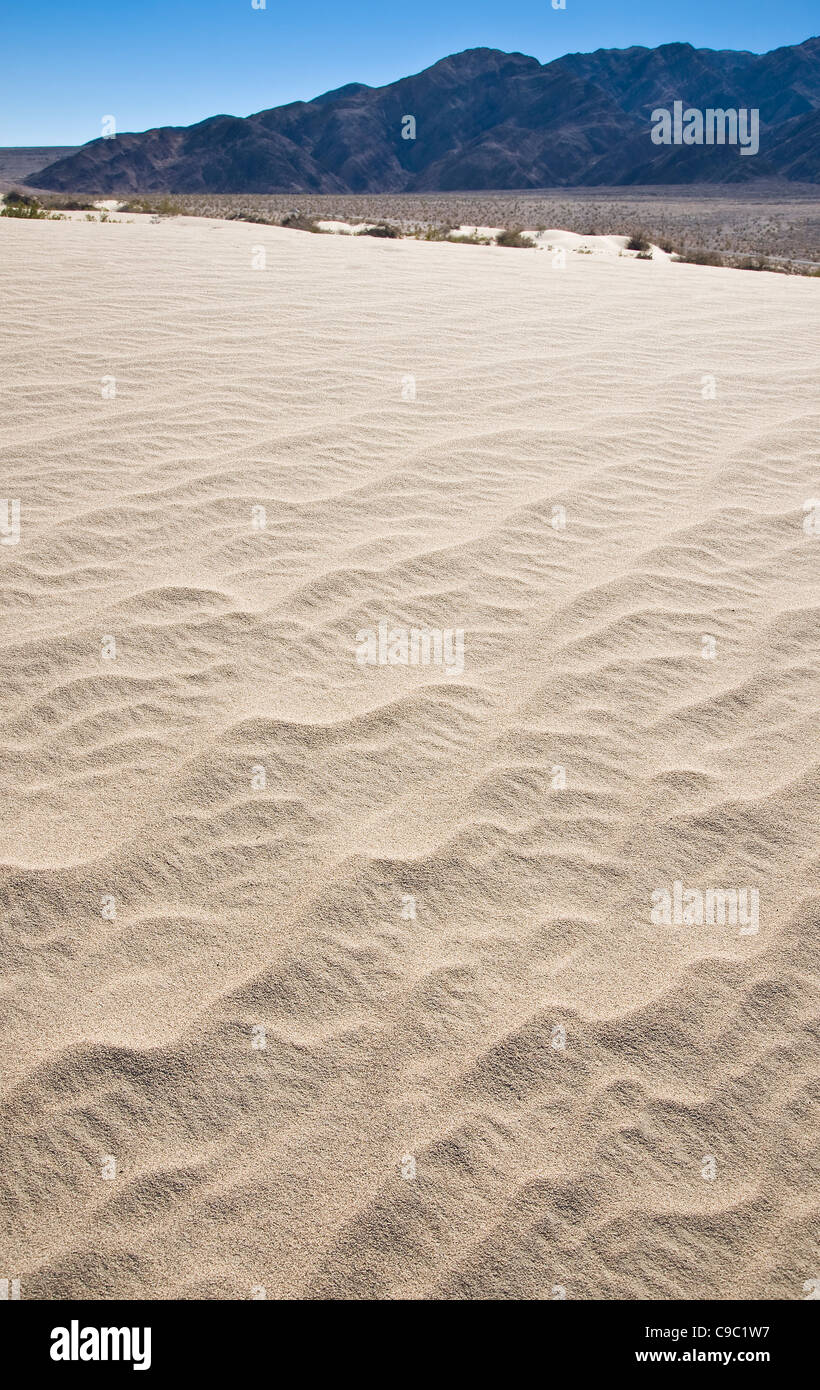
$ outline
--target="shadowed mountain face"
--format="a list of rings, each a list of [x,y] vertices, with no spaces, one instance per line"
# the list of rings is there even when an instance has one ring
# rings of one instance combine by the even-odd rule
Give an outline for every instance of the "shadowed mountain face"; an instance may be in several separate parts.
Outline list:
[[[423,72],[376,89],[355,82],[307,102],[297,102],[242,118],[220,115],[190,127],[169,127],[93,141],[29,177],[34,185],[48,189],[108,193],[135,191],[200,192],[400,192],[521,189],[560,186],[746,181],[761,177],[820,182],[820,39],[760,55],[745,52],[697,50],[687,43],[569,55],[545,65],[523,54],[476,48],[444,59]],[[650,139],[651,111],[679,101],[696,108],[759,108],[761,125],[760,153],[742,158],[737,146],[658,146]],[[416,139],[402,138],[404,117],[415,117]]]

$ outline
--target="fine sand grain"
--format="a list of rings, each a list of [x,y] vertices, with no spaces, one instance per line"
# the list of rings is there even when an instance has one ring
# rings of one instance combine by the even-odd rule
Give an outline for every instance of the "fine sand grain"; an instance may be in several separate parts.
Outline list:
[[[0,523],[20,504],[19,543],[0,543],[2,994],[1,1276],[20,1278],[23,1298],[329,1298],[799,1299],[820,1269],[817,1148],[820,930],[818,710],[820,658],[819,283],[807,279],[570,253],[562,270],[543,252],[310,234],[234,222],[138,219],[121,223],[0,221],[4,416]],[[383,620],[392,629],[463,630],[463,672],[441,665],[359,664],[356,645]],[[652,893],[682,889],[758,892],[759,931],[730,923],[653,924]]]

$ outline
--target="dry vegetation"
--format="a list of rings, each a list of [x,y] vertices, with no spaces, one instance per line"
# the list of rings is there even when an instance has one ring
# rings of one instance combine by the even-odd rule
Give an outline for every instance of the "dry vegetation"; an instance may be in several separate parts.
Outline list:
[[[120,205],[123,211],[161,216],[188,215],[217,217],[319,232],[318,221],[338,221],[372,224],[365,235],[417,237],[426,240],[453,240],[476,245],[488,244],[487,236],[455,232],[458,227],[503,227],[499,245],[527,246],[520,229],[562,229],[583,235],[630,234],[630,246],[645,257],[652,242],[692,263],[808,274],[820,274],[820,196],[814,187],[798,186],[784,198],[782,189],[711,189],[561,190],[541,192],[355,195],[267,194],[162,194],[132,195]],[[39,215],[95,207],[89,195],[51,194],[36,190]],[[36,215],[19,210],[7,215]]]
[[[586,235],[631,233],[637,227],[648,240],[682,254],[685,259],[705,258],[705,263],[809,270],[820,267],[820,199],[817,190],[800,191],[784,199],[781,189],[769,195],[759,191],[657,190],[564,190],[542,193],[500,193],[404,195],[319,195],[299,194],[239,195],[174,195],[174,202],[188,214],[241,218],[280,225],[289,216],[311,222],[327,220],[387,222],[405,234],[438,240],[449,228],[461,226],[496,226],[514,230],[524,228],[558,228]]]

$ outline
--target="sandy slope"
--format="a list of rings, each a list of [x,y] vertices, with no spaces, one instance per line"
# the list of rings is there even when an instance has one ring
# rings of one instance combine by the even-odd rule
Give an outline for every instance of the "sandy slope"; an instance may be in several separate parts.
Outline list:
[[[555,270],[547,253],[308,235],[237,223],[139,220],[122,225],[1,221],[5,410],[0,495],[21,501],[21,543],[0,546],[3,1167],[0,1275],[21,1277],[23,1297],[267,1297],[514,1298],[804,1297],[803,1282],[818,1275],[818,698],[820,537],[804,530],[804,501],[820,495],[816,400],[819,285],[806,279],[571,255]],[[389,623],[465,629],[465,670],[356,664],[357,632]],[[758,888],[761,928],[652,925],[651,893],[678,878],[687,887]]]

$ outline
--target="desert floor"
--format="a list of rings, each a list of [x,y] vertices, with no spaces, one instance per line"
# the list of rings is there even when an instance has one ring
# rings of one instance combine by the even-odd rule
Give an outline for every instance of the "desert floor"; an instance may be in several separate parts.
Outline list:
[[[21,1278],[22,1297],[437,1299],[799,1298],[820,1273],[818,1114],[820,551],[818,404],[820,284],[812,279],[571,254],[561,270],[546,252],[311,235],[235,222],[141,218],[129,223],[0,221],[4,426],[0,449],[0,606],[2,977],[1,1275]],[[358,663],[356,645],[379,625],[464,630],[464,667]],[[759,894],[759,923],[653,923],[653,896],[678,881],[686,893],[736,889]]]

